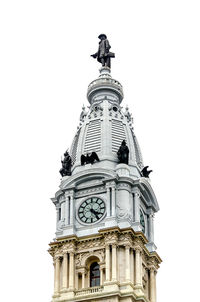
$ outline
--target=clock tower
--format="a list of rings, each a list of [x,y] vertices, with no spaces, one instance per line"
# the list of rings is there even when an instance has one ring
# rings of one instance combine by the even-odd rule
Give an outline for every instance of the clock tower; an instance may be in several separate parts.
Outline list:
[[[154,240],[154,214],[159,208],[154,192],[149,181],[149,171],[144,167],[140,148],[134,132],[132,116],[128,108],[122,108],[123,92],[122,85],[110,75],[110,58],[114,57],[113,53],[109,52],[102,58],[110,56],[107,61],[99,57],[103,54],[99,51],[92,56],[102,63],[99,77],[89,84],[87,92],[87,98],[90,106],[87,111],[84,106],[80,115],[80,122],[69,152],[65,152],[60,172],[62,177],[59,189],[52,200],[56,209],[56,238],[50,244],[49,253],[53,256],[54,268],[54,287],[53,302],[82,301],[128,302],[136,301],[156,302],[156,276],[161,260],[156,251]],[[106,35],[99,35],[101,42],[108,48]]]

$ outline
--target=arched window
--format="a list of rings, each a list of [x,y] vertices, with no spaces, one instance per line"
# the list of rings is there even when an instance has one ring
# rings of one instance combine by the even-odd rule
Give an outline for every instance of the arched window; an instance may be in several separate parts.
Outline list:
[[[91,264],[90,269],[90,287],[99,286],[100,286],[100,273],[99,264],[96,262],[95,262]]]

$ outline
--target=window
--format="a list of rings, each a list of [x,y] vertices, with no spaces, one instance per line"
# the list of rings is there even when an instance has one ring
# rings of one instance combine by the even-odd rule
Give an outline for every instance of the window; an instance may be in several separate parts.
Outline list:
[[[59,212],[58,217],[59,215],[58,219],[61,220],[61,208],[59,208]]]
[[[99,264],[96,262],[95,262],[91,264],[90,269],[90,287],[99,286],[100,286],[100,273]]]

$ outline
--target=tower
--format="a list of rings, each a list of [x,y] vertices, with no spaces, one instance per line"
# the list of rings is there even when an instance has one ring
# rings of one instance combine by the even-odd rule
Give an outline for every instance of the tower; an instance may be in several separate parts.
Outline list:
[[[87,92],[87,98],[90,104],[88,112],[83,106],[80,116],[80,123],[69,152],[64,153],[65,157],[62,163],[63,167],[60,172],[62,176],[60,187],[52,200],[56,207],[57,219],[56,238],[50,245],[49,253],[52,255],[54,263],[54,287],[53,302],[78,301],[97,301],[114,302],[121,301],[125,302],[136,301],[156,302],[156,274],[161,262],[154,243],[154,234],[153,221],[154,213],[158,211],[159,207],[148,177],[149,171],[144,167],[140,149],[132,125],[132,116],[127,106],[124,110],[121,106],[123,98],[123,89],[121,84],[111,76],[109,64],[103,59],[99,77],[89,84]],[[100,35],[104,44],[107,37],[104,35]],[[100,56],[97,52],[93,57]],[[115,55],[109,52],[111,58]]]

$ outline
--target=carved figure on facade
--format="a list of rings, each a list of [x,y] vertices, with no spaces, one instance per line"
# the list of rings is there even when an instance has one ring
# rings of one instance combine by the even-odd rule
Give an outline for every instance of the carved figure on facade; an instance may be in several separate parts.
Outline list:
[[[62,167],[59,172],[60,172],[60,173],[62,177],[66,176],[70,176],[71,175],[71,171],[72,163],[71,157],[68,152],[67,150],[64,154],[64,159],[61,159]]]
[[[81,266],[82,258],[83,260],[84,253],[80,253],[76,255],[75,260],[75,265],[77,266]]]
[[[125,201],[127,202],[122,201],[118,201],[116,211],[118,220],[119,219],[132,219],[131,213],[130,206],[129,202]]]
[[[118,158],[120,163],[123,163],[128,165],[129,155],[129,149],[127,145],[126,146],[126,142],[127,141],[123,140],[119,149],[117,153]]]
[[[129,216],[128,211],[125,209],[121,207],[119,206],[121,205],[117,205],[117,217],[120,219],[124,218],[128,218]]]
[[[111,58],[114,58],[115,56],[115,54],[111,52],[110,51],[111,46],[110,45],[106,35],[105,34],[101,34],[97,37],[100,39],[98,51],[90,56],[94,57],[92,58],[97,58],[97,61],[101,63],[102,65],[110,68],[111,66]]]
[[[129,111],[129,109],[127,105],[125,109],[125,114],[124,114],[128,122],[131,124],[133,123],[133,119],[132,115]]]
[[[81,114],[80,115],[80,121],[83,122],[84,122],[85,119],[87,115],[87,113],[85,109],[85,106],[83,105]]]
[[[82,154],[81,157],[81,165],[88,164],[94,164],[95,161],[98,161],[99,163],[99,158],[96,152],[92,152],[91,154],[88,153],[85,155]]]

